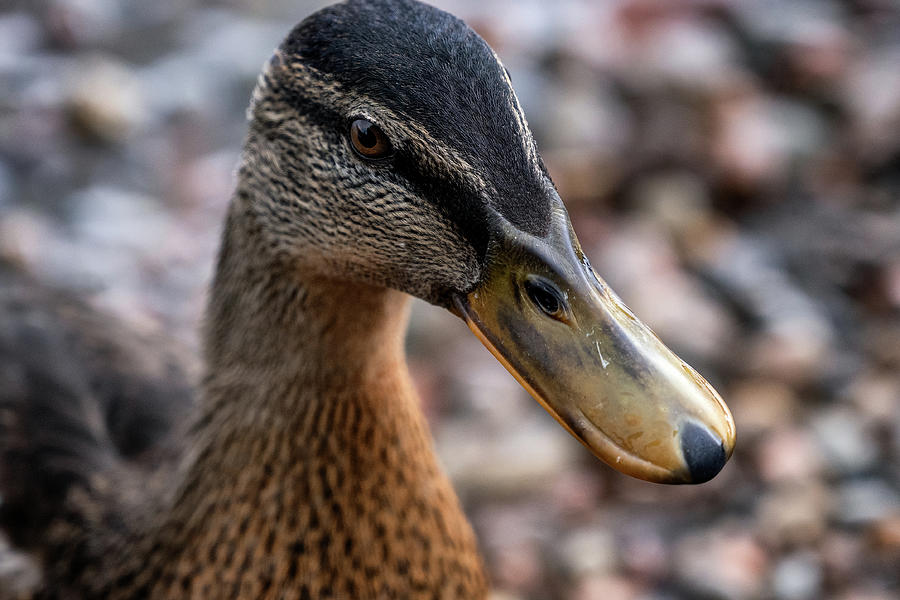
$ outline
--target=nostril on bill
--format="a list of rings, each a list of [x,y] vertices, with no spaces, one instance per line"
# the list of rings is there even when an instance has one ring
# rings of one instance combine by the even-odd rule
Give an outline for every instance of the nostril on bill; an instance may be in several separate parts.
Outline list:
[[[691,478],[691,483],[702,483],[710,480],[717,475],[726,462],[727,458],[723,442],[719,437],[704,427],[692,422],[686,422],[682,429],[681,438],[682,453],[689,470]]]

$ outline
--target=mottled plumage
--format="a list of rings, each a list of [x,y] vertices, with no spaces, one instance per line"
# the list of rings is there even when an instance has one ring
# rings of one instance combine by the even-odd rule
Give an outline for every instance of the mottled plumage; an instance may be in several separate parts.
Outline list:
[[[153,470],[122,452],[123,444],[147,445],[162,438],[137,443],[130,434],[117,443],[109,415],[155,407],[190,404],[183,393],[163,401],[139,398],[138,384],[105,394],[88,380],[99,370],[56,346],[67,312],[35,300],[29,310],[51,316],[32,345],[27,328],[2,337],[4,366],[22,386],[5,390],[0,445],[7,526],[17,543],[39,555],[45,567],[45,597],[118,598],[244,597],[249,598],[475,598],[485,596],[487,585],[473,535],[449,483],[435,461],[431,441],[407,373],[402,349],[408,301],[397,289],[448,307],[451,294],[469,291],[480,275],[495,211],[538,233],[545,225],[549,205],[540,191],[550,188],[502,66],[487,45],[462,22],[436,9],[408,0],[352,0],[317,13],[294,30],[267,65],[253,97],[238,186],[229,210],[205,328],[205,370],[190,432],[173,446],[186,451]],[[345,137],[350,119],[363,117],[379,124],[395,145],[390,168],[358,159]],[[46,477],[17,495],[8,490],[36,472]],[[4,315],[16,328],[29,320],[6,305]],[[60,366],[48,380],[40,363]],[[35,361],[17,360],[25,343]],[[98,352],[118,352],[104,339]],[[123,373],[122,365],[107,364],[109,372]],[[45,446],[33,436],[52,437]]]

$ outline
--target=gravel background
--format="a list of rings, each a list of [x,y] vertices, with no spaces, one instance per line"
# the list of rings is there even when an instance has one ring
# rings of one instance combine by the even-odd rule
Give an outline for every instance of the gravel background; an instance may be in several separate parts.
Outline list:
[[[440,0],[434,3],[463,17],[489,40],[508,66],[545,158],[593,264],[645,322],[718,388],[734,411],[740,436],[734,458],[718,478],[704,486],[672,488],[630,480],[599,463],[534,403],[453,316],[417,302],[409,338],[410,358],[440,453],[478,531],[499,599],[804,599],[885,600],[900,598],[900,4],[896,0],[694,1]],[[259,67],[291,26],[325,1],[0,0],[0,252],[18,257],[41,279],[78,291],[143,330],[165,330],[196,347],[196,330],[243,132],[245,107]],[[25,561],[0,551],[0,597],[13,597],[33,576]]]

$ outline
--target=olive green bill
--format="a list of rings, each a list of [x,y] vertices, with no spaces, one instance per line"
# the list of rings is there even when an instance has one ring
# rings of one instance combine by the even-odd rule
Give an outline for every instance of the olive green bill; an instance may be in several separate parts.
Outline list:
[[[735,428],[729,409],[708,382],[664,345],[653,332],[636,318],[616,294],[596,275],[581,250],[564,207],[559,201],[553,211],[550,233],[542,239],[519,231],[498,217],[498,232],[490,244],[482,282],[469,294],[456,297],[456,310],[490,351],[546,410],[599,458],[621,472],[645,480],[662,483],[701,483],[717,475],[734,448]]]

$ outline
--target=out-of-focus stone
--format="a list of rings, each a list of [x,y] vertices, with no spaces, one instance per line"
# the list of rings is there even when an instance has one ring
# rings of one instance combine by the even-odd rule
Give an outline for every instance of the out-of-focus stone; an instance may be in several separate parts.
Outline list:
[[[786,381],[799,384],[816,378],[823,368],[828,351],[828,340],[814,321],[799,319],[795,321],[781,320],[770,329],[752,338],[746,364],[752,373],[774,376]]]
[[[545,575],[544,566],[538,545],[533,542],[495,548],[491,553],[489,560],[493,566],[492,571],[499,586],[521,594],[530,595],[540,586]]]
[[[814,600],[822,597],[823,573],[821,563],[818,556],[810,552],[801,552],[784,557],[778,561],[774,567],[772,577],[772,584],[774,596],[780,600]]]
[[[633,573],[639,580],[660,581],[670,573],[672,557],[668,547],[660,534],[655,528],[648,526],[636,526],[626,531],[618,549],[622,563],[629,573]]]
[[[900,325],[895,318],[872,321],[866,325],[864,341],[867,352],[871,354],[873,359],[879,363],[889,368],[900,369]]]
[[[781,178],[786,164],[786,149],[776,122],[767,102],[756,88],[746,83],[742,88],[730,90],[728,94],[720,97],[715,110],[715,132],[712,146],[716,163],[729,179],[737,183],[740,187],[753,189]]]
[[[822,305],[815,297],[797,285],[788,275],[778,255],[765,240],[756,236],[736,233],[719,239],[707,252],[697,255],[698,265],[740,307],[759,321],[758,333],[750,339],[748,352],[734,366],[746,372],[763,375],[767,378],[777,377],[790,383],[801,384],[819,376],[827,364],[826,358],[832,347],[835,333]]]
[[[900,72],[896,67],[900,58],[900,48],[893,44],[880,51],[874,50],[859,56],[846,80],[843,92],[846,103],[854,115],[856,121],[853,133],[856,140],[856,146],[866,159],[873,161],[883,160],[897,148],[896,136],[892,134],[900,117]]]
[[[831,507],[831,498],[827,489],[815,480],[802,483],[783,483],[763,496],[757,506],[757,525],[760,536],[772,546],[779,546],[811,543],[821,538],[826,530],[829,511]]]
[[[664,227],[671,233],[681,236],[698,229],[698,225],[712,219],[708,188],[697,174],[684,170],[671,170],[645,176],[635,187],[633,194],[633,204],[642,212]]]
[[[855,480],[841,485],[838,491],[838,498],[837,517],[843,523],[849,525],[861,525],[888,518],[900,511],[900,494],[892,487],[883,481],[878,479]]]
[[[851,588],[836,596],[834,600],[896,600],[897,597],[893,590],[884,590],[872,589],[863,585],[849,587]]]
[[[550,145],[558,150],[570,148],[586,155],[613,156],[624,148],[631,136],[632,117],[630,111],[612,91],[590,76],[590,70],[586,65],[569,59],[557,75],[557,81],[548,82],[545,104],[554,108],[542,116]]]
[[[788,44],[801,40],[814,39],[818,31],[842,25],[842,12],[840,3],[829,0],[795,0],[790,3],[780,6],[781,10],[771,10],[773,4],[765,3],[748,4],[740,3],[734,5],[734,15],[744,29],[758,42]]]
[[[745,528],[720,524],[714,528],[687,535],[679,541],[674,551],[676,573],[680,582],[697,593],[730,600],[742,600],[760,597],[765,587],[765,576],[768,566],[768,559],[764,550],[756,540],[751,531]]]
[[[751,438],[765,432],[789,425],[799,416],[797,399],[792,387],[778,381],[759,378],[740,381],[730,388],[725,395],[735,418],[736,426],[741,436]]]
[[[587,519],[593,516],[605,490],[604,482],[598,475],[596,469],[589,470],[571,469],[557,475],[553,481],[550,491],[550,496],[553,507],[566,519]]]
[[[76,70],[69,94],[68,105],[71,120],[76,130],[91,139],[111,143],[123,141],[133,133],[141,124],[145,116],[145,110],[140,82],[128,66],[108,57],[94,57],[81,64]]]
[[[55,43],[65,47],[81,47],[114,40],[120,35],[126,20],[126,12],[122,4],[114,0],[49,0],[46,4],[46,26]]]
[[[642,597],[642,591],[637,585],[622,577],[611,575],[595,575],[587,575],[579,581],[575,590],[569,598],[573,600],[637,600]]]
[[[72,225],[81,243],[95,247],[126,249],[132,252],[139,251],[149,254],[151,250],[158,251],[160,241],[165,239],[167,230],[171,227],[171,216],[160,210],[160,205],[155,198],[126,189],[107,185],[98,185],[77,192],[71,196],[68,202],[72,215]]]
[[[894,373],[886,372],[868,372],[861,375],[852,385],[849,391],[849,395],[855,407],[862,411],[868,424],[873,426],[888,423],[897,416],[900,405],[900,376]]]
[[[28,265],[43,265],[47,260],[48,246],[52,245],[61,235],[46,219],[33,211],[21,208],[9,211],[0,218],[0,255]]]
[[[42,41],[43,33],[37,21],[29,14],[22,12],[0,14],[0,62],[3,62],[4,56],[20,56],[34,51]]]
[[[891,515],[879,520],[872,525],[869,532],[869,536],[872,544],[879,551],[887,555],[900,558],[900,511],[897,514]]]
[[[11,171],[4,162],[0,162],[0,213],[3,213],[5,209],[12,206],[14,190],[13,181],[13,176]]]
[[[871,466],[878,459],[878,448],[872,435],[862,422],[858,413],[845,407],[838,407],[816,414],[812,422],[812,428],[826,464],[826,468],[839,474],[850,474],[862,471]]]
[[[680,268],[678,258],[664,231],[659,227],[647,222],[632,221],[616,230],[604,247],[592,253],[598,257],[596,268],[639,317],[653,329],[666,343],[700,358],[713,362],[734,334],[734,326],[728,314],[706,294],[702,288]]]
[[[657,83],[665,81],[695,93],[701,90],[709,90],[719,87],[732,71],[736,69],[737,48],[733,39],[711,21],[693,21],[677,19],[672,19],[647,38],[647,53],[646,58],[653,71],[651,76]]]
[[[814,89],[818,86],[840,84],[845,76],[850,65],[852,43],[848,32],[836,24],[821,23],[797,32],[791,41],[791,45],[787,52],[789,60],[794,72],[797,86],[803,89]]]
[[[476,418],[482,428],[493,433],[501,432],[512,434],[520,421],[547,415],[542,410],[478,340],[463,327],[461,333],[465,335],[458,340],[452,359],[454,363],[448,373],[455,387],[456,400],[470,415]],[[539,422],[535,421],[534,426],[540,426]]]
[[[255,81],[261,67],[286,34],[286,28],[283,22],[254,19],[231,11],[198,11],[182,32],[186,42],[194,44],[192,50],[197,53],[198,62],[206,68],[214,71],[227,73],[230,78]]]
[[[864,558],[864,552],[862,536],[832,530],[820,544],[823,570],[827,573],[830,583],[841,587],[848,581],[852,581],[858,574],[861,567],[860,563]]]
[[[782,180],[787,174],[786,168],[792,158],[811,156],[824,142],[827,131],[822,115],[806,104],[779,99],[768,98],[748,89],[741,94],[735,94],[721,101],[717,108],[717,134],[713,143],[716,160],[727,176],[747,187],[754,189]]]
[[[822,463],[821,456],[814,441],[809,433],[802,429],[794,427],[781,427],[770,433],[761,440],[756,449],[758,471],[763,479],[771,483],[806,480],[816,476],[821,471]]]
[[[891,305],[895,308],[900,308],[900,259],[890,263],[885,270],[884,277],[885,281],[884,285],[887,298]]]
[[[548,513],[539,503],[529,502],[526,496],[526,501],[513,504],[488,504],[482,503],[472,519],[482,541],[486,561],[492,573],[493,584],[499,588],[528,598],[538,596],[545,582],[550,564],[543,558],[542,543],[548,536]]]
[[[572,573],[579,575],[611,572],[615,566],[617,558],[616,543],[611,533],[603,528],[594,527],[577,530],[564,540],[560,549],[561,558]]]
[[[580,205],[596,208],[599,199],[606,197],[617,181],[617,164],[606,156],[595,151],[585,150],[577,149],[552,149],[542,152],[542,157],[557,186],[561,197],[574,208]]]
[[[479,428],[473,428],[470,421],[463,420],[455,424],[448,421],[436,434],[436,441],[439,453],[451,478],[461,488],[502,495],[524,493],[530,490],[545,489],[548,480],[574,461],[579,446],[567,433],[544,414],[536,413],[534,418],[528,418],[508,428],[502,435]]]
[[[492,590],[488,595],[489,600],[524,600],[521,596],[505,590]]]
[[[197,211],[205,224],[209,218],[223,218],[228,199],[232,194],[236,183],[234,174],[235,166],[238,162],[238,154],[232,150],[205,155],[191,162],[184,171],[184,179],[174,182],[176,198],[170,199],[175,202],[175,210],[183,215],[193,209]]]

